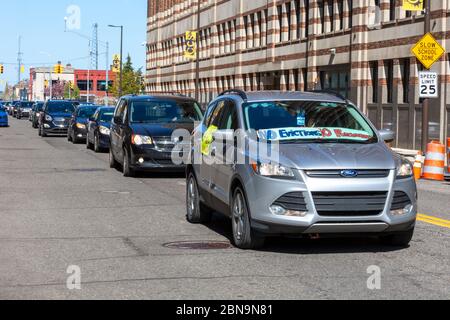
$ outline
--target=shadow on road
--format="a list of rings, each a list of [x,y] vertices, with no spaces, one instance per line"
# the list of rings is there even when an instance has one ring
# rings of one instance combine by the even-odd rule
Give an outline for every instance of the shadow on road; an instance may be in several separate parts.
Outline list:
[[[146,179],[184,179],[186,176],[184,172],[137,172],[136,175],[137,178]]]
[[[391,252],[403,250],[405,248],[394,247],[381,244],[376,237],[370,237],[354,238],[350,237],[332,238],[325,238],[314,240],[307,238],[267,237],[265,248],[258,250],[262,252],[267,252],[291,254],[325,254],[348,253],[368,253]],[[229,219],[219,214],[215,214],[212,221],[204,226],[226,238],[232,243],[232,236],[231,223]]]

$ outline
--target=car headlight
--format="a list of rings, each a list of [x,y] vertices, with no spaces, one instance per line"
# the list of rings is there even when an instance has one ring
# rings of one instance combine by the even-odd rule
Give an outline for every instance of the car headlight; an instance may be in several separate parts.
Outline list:
[[[413,171],[413,167],[409,161],[405,158],[402,157],[400,166],[397,169],[397,178],[407,178],[412,177],[414,173]]]
[[[149,145],[153,144],[153,140],[152,138],[148,136],[138,135],[133,135],[132,138],[132,143],[136,145]]]
[[[99,129],[100,133],[104,135],[110,135],[110,129],[106,127],[102,126],[100,126]]]
[[[293,171],[291,169],[278,164],[272,164],[268,163],[262,164],[261,163],[255,164],[256,163],[252,164],[253,170],[258,174],[262,176],[269,177],[294,178],[293,177],[295,176]]]
[[[45,118],[46,121],[53,121],[53,119],[50,115],[46,115]]]
[[[77,123],[76,126],[78,129],[86,129],[86,125],[85,124]]]

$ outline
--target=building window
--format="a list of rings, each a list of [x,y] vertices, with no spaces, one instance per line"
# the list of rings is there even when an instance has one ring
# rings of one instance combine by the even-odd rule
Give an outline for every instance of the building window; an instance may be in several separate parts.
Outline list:
[[[333,70],[331,71],[322,71],[320,74],[321,85],[322,89],[335,92],[345,97],[349,96],[350,89],[349,72],[344,70],[341,71],[337,70]]]
[[[410,62],[409,58],[407,58],[402,60],[402,75],[403,95],[403,103],[409,103],[409,89],[410,69]]]
[[[78,80],[77,83],[77,87],[82,91],[87,91],[88,89],[88,84],[87,80]],[[89,82],[89,90],[92,90],[93,88],[93,82],[91,79]]]
[[[391,60],[387,61],[385,61],[386,78],[387,94],[387,103],[393,103],[393,85],[394,87],[393,80],[393,74],[394,76],[393,67],[393,61]]]
[[[106,80],[99,80],[101,81],[97,81],[97,91],[106,91]],[[114,82],[113,81],[109,81],[109,85],[108,87],[109,89],[113,87]]]
[[[390,0],[390,20],[392,21],[396,19],[396,0]]]
[[[378,62],[376,61],[374,61],[370,63],[371,80],[372,88],[372,103],[378,103]]]
[[[324,33],[325,31],[325,5],[324,1],[318,1],[319,15],[321,27],[321,33]]]

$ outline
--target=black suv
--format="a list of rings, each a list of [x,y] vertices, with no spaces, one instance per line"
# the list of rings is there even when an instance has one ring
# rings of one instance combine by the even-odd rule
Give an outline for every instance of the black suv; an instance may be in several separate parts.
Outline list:
[[[39,120],[39,116],[42,111],[43,111],[44,103],[45,102],[36,102],[33,106],[30,116],[30,120],[32,124],[32,127],[36,129],[37,127],[38,129]]]
[[[172,152],[177,142],[172,139],[173,132],[178,129],[185,129],[191,133],[194,128],[194,122],[202,120],[203,114],[199,105],[196,101],[188,97],[171,95],[167,96],[123,96],[117,104],[111,126],[110,141],[110,164],[111,168],[117,167],[118,163],[122,165],[124,177],[134,176],[137,171],[150,171],[155,170],[184,172],[185,165],[174,164],[172,160]]]
[[[70,119],[72,115],[75,110],[75,106],[73,101],[58,100],[48,100],[44,105],[43,110],[40,114],[39,119],[39,136],[45,137],[49,134],[67,134]]]
[[[74,144],[80,142],[85,141],[87,134],[87,125],[89,120],[100,106],[90,105],[79,105],[76,109],[71,118],[68,129],[67,137],[68,141],[70,141]]]
[[[19,103],[16,112],[16,117],[17,119],[28,118],[31,112],[32,107],[34,104],[34,102],[24,101],[23,101]]]

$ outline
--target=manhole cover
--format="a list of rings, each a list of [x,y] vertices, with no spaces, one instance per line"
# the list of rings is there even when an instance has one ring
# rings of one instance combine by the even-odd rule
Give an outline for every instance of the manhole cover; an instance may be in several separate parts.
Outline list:
[[[162,246],[172,249],[180,249],[201,250],[217,250],[228,249],[232,248],[231,244],[229,242],[219,241],[185,241],[183,242],[174,242],[165,244]]]

